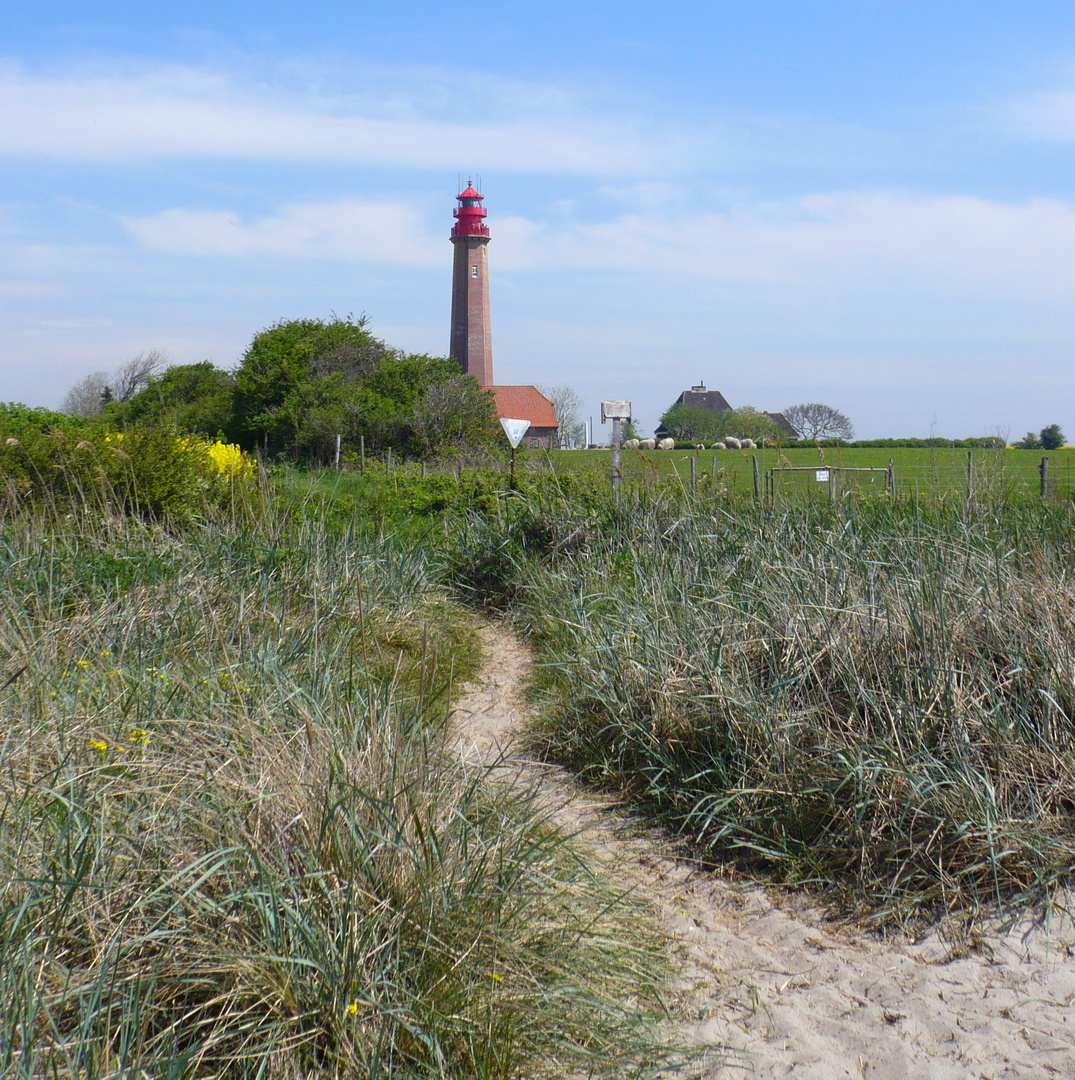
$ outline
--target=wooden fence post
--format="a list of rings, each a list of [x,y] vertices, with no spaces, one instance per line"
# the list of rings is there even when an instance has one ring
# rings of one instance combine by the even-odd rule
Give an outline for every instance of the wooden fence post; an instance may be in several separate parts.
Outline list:
[[[894,466],[893,458],[890,458],[888,466],[888,486],[890,495],[895,499],[896,493],[896,488]]]
[[[1043,500],[1046,498],[1048,487],[1048,457],[1042,457],[1038,470],[1040,475],[1040,496]]]
[[[759,482],[759,469],[757,457],[756,455],[752,455],[753,486],[755,502],[760,499]]]
[[[972,497],[972,453],[969,449],[967,453],[966,474],[966,491],[968,502]]]
[[[692,455],[690,459],[690,486],[692,499],[696,498],[697,492],[696,469],[696,455]]]

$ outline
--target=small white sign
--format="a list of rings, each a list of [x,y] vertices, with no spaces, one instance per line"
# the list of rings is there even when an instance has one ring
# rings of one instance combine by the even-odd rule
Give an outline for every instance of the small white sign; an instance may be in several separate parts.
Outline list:
[[[521,440],[531,425],[530,421],[523,419],[517,419],[501,418],[500,422],[512,448],[513,449],[517,448]]]
[[[829,469],[817,469],[815,472],[816,482],[827,482],[829,479]]]
[[[627,401],[601,401],[601,414],[602,424],[611,419],[630,420],[632,415],[631,408],[631,402]]]

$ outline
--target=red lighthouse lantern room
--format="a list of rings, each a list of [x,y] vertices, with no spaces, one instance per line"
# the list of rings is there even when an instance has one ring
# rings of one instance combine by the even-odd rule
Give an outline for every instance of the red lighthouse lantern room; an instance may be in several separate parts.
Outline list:
[[[483,196],[469,184],[457,197],[459,205],[453,212],[457,222],[451,231],[451,236],[476,236],[489,237],[489,231],[483,220],[488,213],[482,206]]]

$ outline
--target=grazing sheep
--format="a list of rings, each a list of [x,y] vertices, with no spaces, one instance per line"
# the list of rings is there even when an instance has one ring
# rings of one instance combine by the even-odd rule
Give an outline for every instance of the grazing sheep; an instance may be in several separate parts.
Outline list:
[[[624,442],[623,447],[626,450],[638,450],[640,445],[640,440],[636,439],[629,439]]]
[[[746,450],[752,450],[757,448],[753,440],[749,438],[740,440],[740,448]]]
[[[695,451],[702,451],[706,449],[704,443],[698,443],[694,446]]]
[[[644,450],[654,450],[656,446],[656,441],[652,438],[641,440],[639,444],[639,449]]]
[[[728,449],[741,449],[741,444],[739,439],[729,436],[724,439],[725,444]]]
[[[714,442],[711,447],[712,450],[725,450],[726,446],[724,442]]]
[[[670,450],[675,448],[675,440],[671,438],[663,438],[657,445],[657,449],[664,450]]]

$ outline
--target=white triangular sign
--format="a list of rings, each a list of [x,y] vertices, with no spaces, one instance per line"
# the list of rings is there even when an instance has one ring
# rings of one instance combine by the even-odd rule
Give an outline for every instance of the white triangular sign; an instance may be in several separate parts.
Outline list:
[[[515,449],[519,444],[524,435],[531,425],[529,420],[521,419],[517,419],[501,418],[500,422],[512,448]]]

